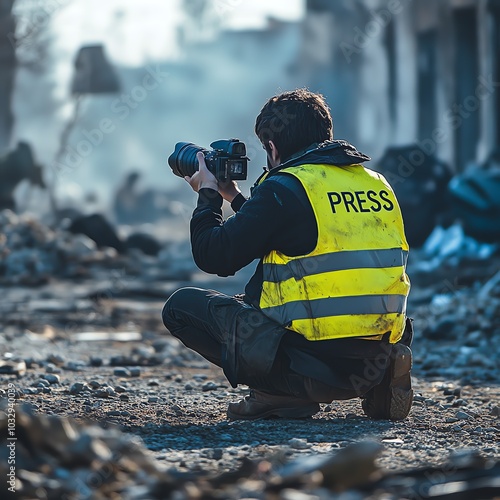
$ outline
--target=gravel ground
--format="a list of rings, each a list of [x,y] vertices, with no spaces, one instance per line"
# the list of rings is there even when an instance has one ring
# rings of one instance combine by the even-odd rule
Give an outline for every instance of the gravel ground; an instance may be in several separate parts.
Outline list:
[[[382,443],[383,449],[377,464],[387,469],[400,471],[424,465],[442,464],[454,450],[477,449],[486,457],[500,458],[500,388],[498,370],[500,327],[500,294],[493,293],[496,284],[463,287],[452,293],[433,293],[434,302],[422,299],[433,287],[415,291],[417,305],[413,308],[416,330],[413,379],[416,396],[410,416],[403,422],[372,422],[363,415],[359,399],[321,406],[321,411],[310,420],[273,420],[253,422],[231,422],[225,417],[227,403],[241,398],[247,391],[246,387],[231,388],[220,370],[185,348],[165,331],[159,317],[163,301],[180,283],[142,284],[135,279],[131,286],[114,286],[113,293],[102,293],[110,289],[109,276],[100,282],[59,282],[34,289],[17,287],[1,288],[0,348],[5,363],[21,371],[18,377],[6,374],[0,375],[0,396],[5,396],[8,382],[15,384],[19,400],[32,404],[36,412],[74,417],[78,420],[115,424],[140,437],[158,461],[179,471],[199,471],[220,472],[235,470],[243,457],[254,458],[283,456],[289,459],[297,456],[328,453],[356,442],[371,439]],[[230,293],[239,283],[223,281],[208,281],[201,286],[212,286]]]

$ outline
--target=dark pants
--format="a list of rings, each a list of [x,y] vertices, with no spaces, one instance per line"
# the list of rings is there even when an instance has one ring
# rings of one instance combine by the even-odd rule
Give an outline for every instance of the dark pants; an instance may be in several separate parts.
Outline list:
[[[361,395],[354,390],[331,386],[312,378],[301,375],[290,369],[290,360],[280,347],[282,338],[290,332],[265,316],[262,312],[236,298],[215,291],[189,287],[178,290],[167,301],[162,311],[163,322],[172,335],[179,339],[184,345],[200,354],[215,365],[222,367],[226,376],[234,387],[238,384],[245,384],[254,389],[271,394],[292,396],[317,402],[329,403],[334,400],[350,399]]]

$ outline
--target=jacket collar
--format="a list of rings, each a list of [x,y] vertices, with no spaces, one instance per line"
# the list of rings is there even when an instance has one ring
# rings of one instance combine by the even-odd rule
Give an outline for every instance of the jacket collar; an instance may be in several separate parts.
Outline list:
[[[286,168],[307,164],[329,164],[339,166],[344,166],[362,163],[370,160],[370,157],[360,152],[352,145],[346,141],[342,140],[330,140],[319,144],[317,143],[311,145],[303,150],[298,152],[286,161],[275,167],[269,170],[265,170],[263,174],[258,178],[253,187],[255,187],[266,178],[271,176]]]

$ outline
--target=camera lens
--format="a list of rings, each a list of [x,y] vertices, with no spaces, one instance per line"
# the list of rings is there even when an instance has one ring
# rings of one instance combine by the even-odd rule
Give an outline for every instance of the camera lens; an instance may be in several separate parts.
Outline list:
[[[168,159],[168,163],[174,174],[180,177],[191,176],[198,170],[198,161],[195,155],[200,151],[205,154],[209,151],[192,143],[182,142],[177,143],[173,152]]]

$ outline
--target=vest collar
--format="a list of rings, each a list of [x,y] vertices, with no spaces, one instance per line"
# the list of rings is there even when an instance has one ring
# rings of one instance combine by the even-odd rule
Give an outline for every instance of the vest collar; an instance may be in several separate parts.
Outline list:
[[[315,143],[295,154],[285,162],[269,170],[265,167],[263,172],[256,181],[251,191],[267,178],[286,168],[307,164],[330,164],[340,166],[344,166],[362,163],[371,160],[370,157],[360,152],[352,145],[346,141],[342,140],[330,140],[319,144]]]

